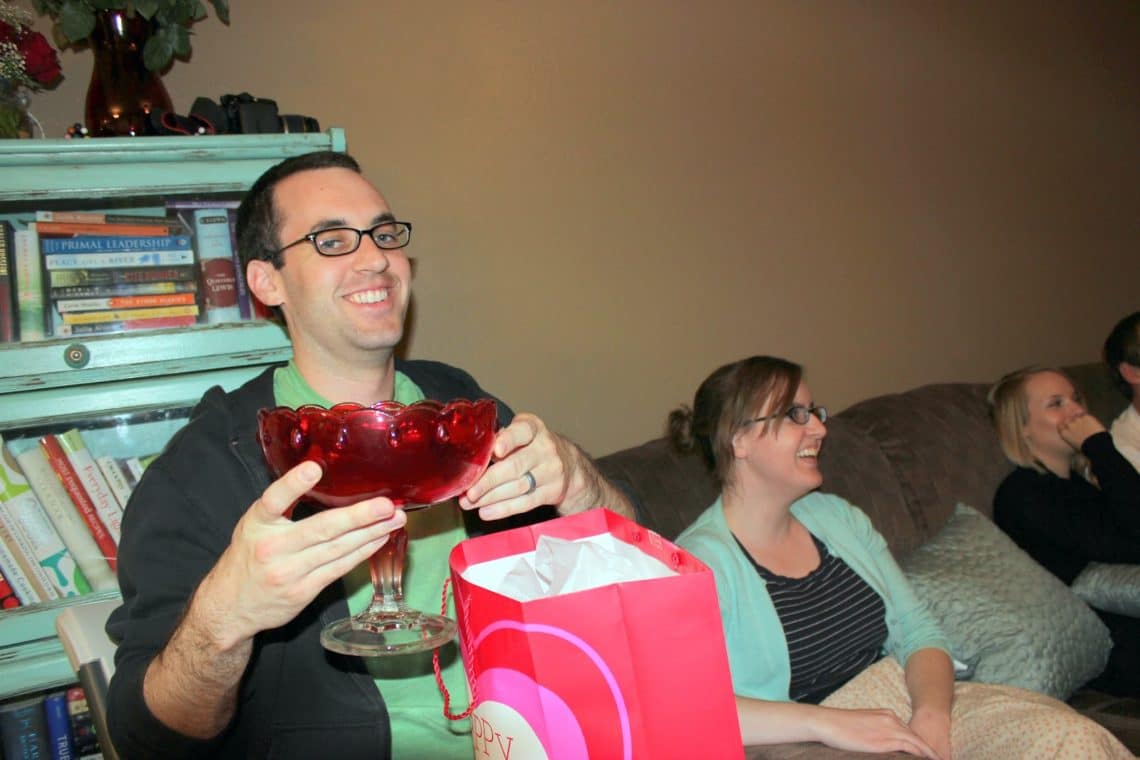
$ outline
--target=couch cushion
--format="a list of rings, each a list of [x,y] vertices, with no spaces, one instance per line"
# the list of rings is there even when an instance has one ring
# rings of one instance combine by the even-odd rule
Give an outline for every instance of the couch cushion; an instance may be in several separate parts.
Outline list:
[[[853,405],[839,415],[875,439],[890,463],[914,519],[924,530],[924,538],[931,538],[947,520],[958,502],[971,504],[988,516],[992,513],[992,499],[997,486],[1013,468],[1001,452],[988,412],[986,397],[988,385],[954,383],[928,385],[902,393],[876,397]]]
[[[903,559],[900,564],[917,596],[925,602],[948,638],[953,656],[975,667],[974,676],[978,681],[1016,686],[1066,699],[1080,686],[1101,672],[1113,643],[1103,622],[1064,584],[1035,562],[985,516],[966,505],[960,505],[937,536]]]
[[[862,509],[869,517],[876,528],[883,536],[897,559],[918,546],[923,540],[923,525],[917,524],[907,508],[906,501],[890,464],[874,439],[854,426],[840,415],[829,419],[827,423],[828,434],[822,447],[820,465],[823,476],[822,491],[836,494]]]

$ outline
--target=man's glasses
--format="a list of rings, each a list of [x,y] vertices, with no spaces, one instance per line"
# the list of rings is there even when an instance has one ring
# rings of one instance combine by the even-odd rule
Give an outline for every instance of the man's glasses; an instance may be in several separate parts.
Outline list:
[[[744,421],[744,425],[765,421],[782,417],[786,417],[798,425],[807,425],[812,415],[818,418],[821,423],[826,423],[828,416],[826,407],[813,405],[809,407],[798,405],[794,405],[784,412],[754,418]]]
[[[386,221],[364,230],[348,227],[331,227],[310,233],[278,250],[278,254],[287,249],[307,241],[311,242],[318,254],[328,257],[335,257],[350,254],[357,250],[364,235],[370,237],[376,246],[385,250],[403,249],[410,241],[412,226],[410,222]]]

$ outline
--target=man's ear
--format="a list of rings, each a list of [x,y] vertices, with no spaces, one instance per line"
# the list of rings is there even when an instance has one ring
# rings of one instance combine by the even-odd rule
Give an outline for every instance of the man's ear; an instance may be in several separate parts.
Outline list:
[[[279,306],[285,301],[279,273],[277,269],[271,262],[255,259],[247,263],[246,278],[248,289],[266,306]]]
[[[1118,370],[1126,382],[1133,386],[1140,385],[1140,368],[1127,362],[1121,362],[1118,366]]]

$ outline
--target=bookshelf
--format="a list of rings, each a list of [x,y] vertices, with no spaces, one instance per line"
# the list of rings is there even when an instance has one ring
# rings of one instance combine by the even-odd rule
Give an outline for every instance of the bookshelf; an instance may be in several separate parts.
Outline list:
[[[276,324],[262,321],[244,321],[162,330],[116,333],[0,345],[0,436],[17,441],[74,426],[93,431],[115,431],[116,455],[154,453],[182,423],[182,414],[213,384],[231,390],[272,364],[289,359],[291,351],[286,335]],[[169,197],[238,196],[269,166],[287,157],[317,150],[346,150],[345,131],[335,127],[323,133],[70,140],[0,140],[0,219],[20,219],[41,209],[118,211],[163,205]],[[109,590],[0,611],[0,701],[75,683],[76,677],[56,635],[55,619],[67,606],[117,598],[117,591]]]

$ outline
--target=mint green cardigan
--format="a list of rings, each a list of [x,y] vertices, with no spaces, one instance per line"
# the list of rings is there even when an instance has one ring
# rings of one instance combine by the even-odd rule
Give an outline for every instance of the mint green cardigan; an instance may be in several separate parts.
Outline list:
[[[734,689],[738,696],[775,701],[789,700],[790,662],[783,629],[760,574],[731,534],[724,516],[722,501],[720,497],[678,537],[677,542],[714,570]],[[791,513],[836,556],[842,559],[884,599],[888,632],[884,650],[904,665],[911,654],[922,648],[937,648],[949,652],[948,643],[924,604],[915,596],[883,539],[863,512],[837,496],[813,492],[793,503]]]

